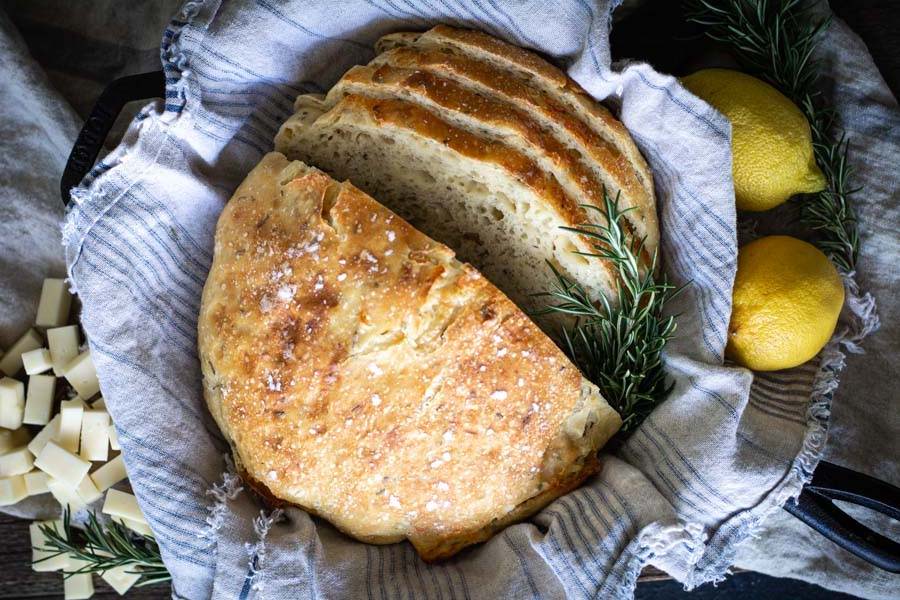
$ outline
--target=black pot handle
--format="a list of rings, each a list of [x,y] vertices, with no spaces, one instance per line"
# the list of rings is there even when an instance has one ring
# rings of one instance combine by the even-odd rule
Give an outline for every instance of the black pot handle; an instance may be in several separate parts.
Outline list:
[[[842,548],[878,567],[893,573],[900,573],[900,544],[864,526],[834,504],[834,500],[845,501],[874,510],[896,520],[900,520],[900,489],[885,482],[866,475],[822,460],[818,465],[811,482],[804,487],[796,502],[789,501],[784,507],[787,511]]]
[[[67,161],[61,180],[60,187],[63,204],[67,205],[71,198],[71,189],[80,183],[93,166],[109,132],[125,104],[138,100],[165,96],[165,79],[163,71],[157,71],[119,78],[107,86],[97,101],[81,130]]]

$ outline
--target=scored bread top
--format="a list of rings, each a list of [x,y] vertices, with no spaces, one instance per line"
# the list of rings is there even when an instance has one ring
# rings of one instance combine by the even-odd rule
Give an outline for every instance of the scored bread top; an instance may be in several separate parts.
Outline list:
[[[389,64],[400,67],[426,70],[451,76],[482,93],[497,95],[528,110],[544,124],[555,127],[562,140],[573,143],[613,179],[603,180],[612,195],[621,192],[621,207],[634,209],[625,215],[632,223],[638,236],[645,239],[646,248],[651,255],[657,249],[659,238],[652,174],[646,162],[623,124],[563,72],[536,54],[476,31],[439,25],[423,33],[395,33],[382,37],[376,44],[377,55],[370,65]]]
[[[216,230],[214,261],[203,294],[199,326],[199,343],[206,401],[248,479],[266,494],[318,514],[357,539],[381,544],[409,538],[426,560],[442,557],[487,537],[500,524],[529,515],[597,470],[596,451],[622,423],[598,392],[515,305],[471,267],[456,260],[451,250],[432,240],[350,184],[340,184],[319,171],[272,152],[247,177],[223,211]]]
[[[510,146],[537,162],[545,171],[554,175],[569,196],[596,206],[603,206],[603,185],[615,193],[623,180],[631,180],[635,189],[640,188],[632,168],[608,160],[598,169],[592,169],[579,150],[564,144],[525,111],[500,98],[483,94],[453,80],[428,71],[395,67],[388,64],[353,67],[329,92],[324,105],[332,106],[349,94],[379,98],[401,98],[423,106],[450,123],[475,130],[478,135]],[[650,254],[655,248],[655,240],[641,248],[644,264],[651,262]],[[622,223],[628,234],[633,235],[635,230],[627,219]],[[582,221],[589,217],[581,208],[577,214]]]

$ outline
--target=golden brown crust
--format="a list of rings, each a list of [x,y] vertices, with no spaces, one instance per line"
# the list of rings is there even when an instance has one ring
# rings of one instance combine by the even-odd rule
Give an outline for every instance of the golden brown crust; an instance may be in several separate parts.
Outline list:
[[[218,220],[213,264],[203,293],[198,334],[206,400],[250,485],[266,496],[294,504],[327,519],[354,538],[383,544],[409,538],[428,559],[441,557],[483,539],[510,515],[527,516],[592,473],[594,452],[621,423],[553,343],[504,296],[473,269],[456,261],[448,248],[434,242],[350,184],[339,184],[320,172],[275,153],[267,155],[240,186]],[[588,403],[599,406],[600,423],[587,425],[572,438],[571,417]],[[578,443],[589,437],[592,445],[586,453]]]
[[[627,214],[627,218],[633,219],[639,216],[644,226],[639,229],[647,238],[648,249],[653,253],[658,243],[658,232],[652,176],[644,160],[624,126],[601,105],[592,99],[576,82],[536,55],[477,32],[439,26],[423,34],[411,35],[396,34],[383,47],[389,49],[375,57],[370,65],[387,64],[403,68],[425,70],[475,86],[480,91],[495,93],[556,123],[580,144],[590,158],[613,177],[622,191],[624,206],[634,206],[639,215]],[[442,50],[442,44],[463,50],[477,49],[499,58],[521,74],[500,67],[479,57]],[[571,107],[564,104],[563,99],[575,104],[597,122],[595,127],[588,125]],[[543,78],[555,93],[550,94],[530,80],[533,74]],[[609,139],[599,134],[595,128],[605,131]]]
[[[433,103],[443,117],[455,113],[491,129],[495,134],[516,136],[548,158],[578,190],[576,197],[582,202],[603,206],[603,183],[597,180],[594,171],[587,167],[580,152],[566,147],[550,132],[544,129],[525,112],[506,101],[475,92],[454,81],[431,72],[393,67],[386,65],[355,67],[346,73],[329,93],[329,101],[333,102],[347,94],[364,95],[382,91],[397,95],[404,94]],[[614,179],[622,179],[624,171],[618,164],[600,164],[603,170],[612,174]],[[650,263],[650,253],[656,248],[642,247],[644,265]],[[624,226],[629,237],[635,234],[632,225],[625,220]]]

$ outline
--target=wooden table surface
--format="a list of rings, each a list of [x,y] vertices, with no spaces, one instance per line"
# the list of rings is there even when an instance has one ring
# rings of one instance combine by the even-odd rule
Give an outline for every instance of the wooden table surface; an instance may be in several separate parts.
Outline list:
[[[46,599],[62,598],[62,577],[58,572],[44,573],[33,572],[30,567],[31,553],[29,533],[26,521],[0,513],[0,568],[0,600],[36,598]],[[137,600],[163,598],[170,598],[170,589],[167,584],[141,588],[134,588],[128,593],[127,598]],[[95,593],[94,598],[101,599],[119,598],[118,594],[98,577],[94,577]],[[641,578],[642,582],[669,578],[664,573],[652,568],[647,568]]]
[[[890,88],[896,95],[900,89],[900,54],[896,50],[900,45],[899,11],[895,0],[831,0],[830,5],[864,40]],[[0,513],[0,600],[16,598],[62,598],[62,576],[58,573],[34,573],[30,567],[31,554],[29,535],[26,521]],[[659,0],[651,2],[655,15],[644,14],[630,23],[622,23],[615,29],[612,42],[614,55],[645,58],[656,64],[665,63],[674,56],[671,52],[672,37],[676,33],[671,26],[670,6],[678,4],[672,0]],[[132,590],[127,596],[131,599],[169,598],[170,592],[168,584]],[[96,599],[119,598],[116,592],[95,576]],[[663,572],[648,566],[639,581],[652,581],[669,578]]]

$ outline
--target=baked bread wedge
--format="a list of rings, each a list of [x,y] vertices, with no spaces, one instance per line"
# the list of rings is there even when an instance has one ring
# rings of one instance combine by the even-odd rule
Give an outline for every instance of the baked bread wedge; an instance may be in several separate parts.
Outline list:
[[[538,56],[479,33],[439,26],[423,34],[393,34],[382,39],[376,48],[382,51],[369,65],[351,69],[326,96],[300,96],[296,103],[296,114],[285,123],[276,138],[276,148],[292,158],[304,160],[367,191],[429,235],[451,246],[463,260],[471,262],[525,310],[542,308],[533,294],[548,290],[554,280],[546,261],[581,284],[595,299],[602,294],[615,303],[616,278],[613,266],[578,254],[593,252],[591,240],[568,230],[598,216],[587,214],[581,204],[602,205],[602,190],[620,197],[629,237],[644,240],[642,257],[647,265],[659,242],[652,178],[646,164],[622,125],[564,74]]]
[[[206,401],[247,481],[268,498],[307,509],[362,542],[389,543],[409,539],[426,561],[440,559],[483,540],[510,523],[528,517],[599,470],[597,451],[622,425],[619,416],[567,358],[504,294],[444,245],[435,242],[349,183],[339,183],[320,171],[272,152],[249,174],[224,209],[217,225],[213,263],[204,289],[199,322],[199,345]]]

